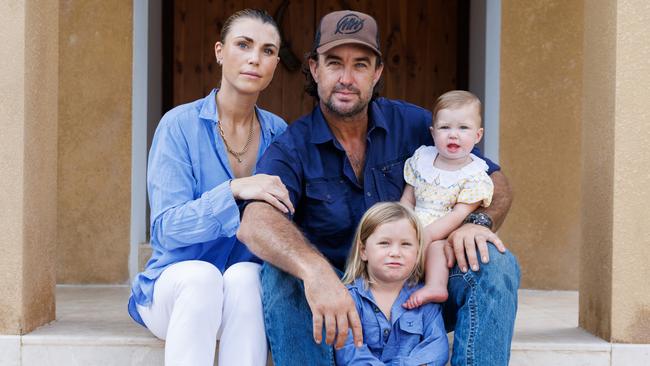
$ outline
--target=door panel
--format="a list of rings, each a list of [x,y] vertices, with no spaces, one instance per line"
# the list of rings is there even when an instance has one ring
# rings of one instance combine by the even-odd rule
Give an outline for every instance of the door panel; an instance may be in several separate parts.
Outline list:
[[[381,32],[381,48],[385,65],[382,96],[409,101],[430,109],[436,97],[445,91],[458,88],[467,88],[467,34],[469,6],[467,1],[447,1],[333,0],[299,1],[289,1],[281,26],[285,39],[294,53],[302,61],[312,44],[316,26],[322,15],[332,11],[346,8],[365,12],[375,17]],[[214,43],[218,40],[222,25],[227,16],[240,9],[251,7],[261,8],[274,15],[284,0],[171,0],[173,4],[173,19],[165,19],[164,24],[174,30],[162,33],[174,37],[163,42],[173,42],[173,61],[163,63],[168,66],[164,71],[173,73],[164,87],[172,90],[171,105],[166,105],[165,109],[201,98],[217,85],[221,75],[214,58]],[[259,106],[269,110],[290,121],[310,111],[314,100],[303,92],[304,78],[300,70],[290,71],[280,63],[276,71],[273,82],[260,96]]]

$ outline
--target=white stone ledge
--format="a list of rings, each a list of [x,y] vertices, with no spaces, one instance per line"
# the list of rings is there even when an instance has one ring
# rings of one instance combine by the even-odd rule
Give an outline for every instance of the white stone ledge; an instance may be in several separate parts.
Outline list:
[[[137,366],[162,365],[164,358],[164,342],[151,335],[148,331],[131,320],[127,313],[129,286],[57,286],[57,320],[21,337],[16,335],[0,335],[0,366],[94,365],[109,366],[128,365]],[[578,292],[521,290],[510,364],[516,366],[556,365],[587,366],[650,366],[650,345],[612,344],[592,335],[578,327]]]

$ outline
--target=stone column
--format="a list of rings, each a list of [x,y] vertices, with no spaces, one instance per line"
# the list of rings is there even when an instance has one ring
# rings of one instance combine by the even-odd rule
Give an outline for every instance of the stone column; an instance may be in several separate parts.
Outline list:
[[[648,216],[650,196],[650,46],[647,33],[650,22],[650,3],[644,0],[593,0],[585,2],[583,112],[582,232],[583,238],[580,260],[580,326],[609,341],[624,343],[650,343],[650,264],[650,220]]]
[[[23,1],[11,0],[0,0],[0,112],[0,334],[24,334],[43,324],[53,320],[55,316],[54,292],[55,280],[57,165],[58,29],[58,1],[40,0]]]

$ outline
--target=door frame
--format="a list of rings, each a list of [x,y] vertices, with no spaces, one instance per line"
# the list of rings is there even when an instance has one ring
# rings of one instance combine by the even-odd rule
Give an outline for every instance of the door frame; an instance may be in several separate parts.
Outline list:
[[[147,242],[148,222],[148,210],[146,184],[147,157],[149,145],[153,135],[154,129],[162,115],[162,20],[163,6],[160,0],[139,0],[133,2],[133,55],[132,78],[132,153],[131,176],[131,212],[130,247],[128,264],[130,281],[139,271],[139,254],[140,245]]]
[[[501,29],[501,0],[472,0],[470,10],[470,43],[469,90],[478,96],[483,103],[483,125],[485,132],[481,147],[485,155],[495,162],[499,163],[499,143],[500,83],[500,55],[501,47],[500,43]]]

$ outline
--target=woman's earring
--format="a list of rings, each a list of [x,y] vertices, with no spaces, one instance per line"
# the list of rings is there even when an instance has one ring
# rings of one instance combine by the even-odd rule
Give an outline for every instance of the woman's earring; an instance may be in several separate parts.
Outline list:
[[[217,64],[221,66],[222,64],[222,60],[221,59],[217,59]]]

